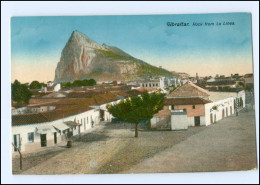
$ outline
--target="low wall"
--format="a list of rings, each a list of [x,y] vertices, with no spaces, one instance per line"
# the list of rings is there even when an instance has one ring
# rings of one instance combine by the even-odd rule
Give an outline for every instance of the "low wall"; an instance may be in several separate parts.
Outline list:
[[[171,115],[171,130],[179,130],[188,129],[189,122],[186,111],[179,111],[173,112],[172,110]]]

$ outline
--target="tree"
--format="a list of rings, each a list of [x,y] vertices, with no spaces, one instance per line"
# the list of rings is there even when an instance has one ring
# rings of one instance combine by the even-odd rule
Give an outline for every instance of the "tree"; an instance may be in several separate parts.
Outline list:
[[[11,84],[11,89],[12,93],[11,91],[12,100],[13,100],[19,103],[24,103],[28,104],[30,99],[32,95],[31,91],[29,90],[28,89],[26,85],[25,84],[21,84],[18,80],[15,80],[13,84]]]
[[[90,79],[89,82],[89,86],[93,86],[96,85],[96,81],[94,79]]]
[[[70,82],[65,82],[61,83],[61,86],[64,87],[71,87],[72,85],[72,83]]]
[[[150,94],[146,92],[139,96],[133,96],[127,99],[123,100],[121,100],[118,104],[110,105],[112,104],[107,105],[108,112],[112,114],[112,115],[120,120],[125,121],[129,123],[135,123],[135,137],[138,137],[138,123],[141,121],[150,120],[153,116],[155,114],[164,107],[164,100],[165,94],[156,92]]]
[[[31,82],[31,84],[29,86],[30,89],[39,89],[43,86],[42,85],[41,83],[37,81],[35,81]]]
[[[86,79],[82,80],[76,80],[71,83],[72,82],[65,82],[61,83],[62,87],[67,87],[82,86],[92,86],[96,85],[96,81],[93,79],[91,79],[87,80],[89,79]]]
[[[47,83],[46,85],[43,81],[41,84],[40,82],[41,87],[44,86],[42,87],[47,87]]]

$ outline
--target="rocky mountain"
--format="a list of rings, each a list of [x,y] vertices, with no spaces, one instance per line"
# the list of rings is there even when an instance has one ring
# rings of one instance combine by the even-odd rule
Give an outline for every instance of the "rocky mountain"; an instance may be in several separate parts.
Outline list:
[[[55,81],[58,82],[71,81],[79,79],[93,78],[98,81],[119,80],[132,80],[138,78],[142,78],[148,76],[162,75],[171,77],[172,73],[164,69],[158,68],[154,66],[150,65],[143,61],[135,58],[121,50],[115,47],[109,46],[105,44],[101,45],[93,41],[83,34],[77,31],[74,31],[62,51],[60,61],[59,61],[55,71]]]

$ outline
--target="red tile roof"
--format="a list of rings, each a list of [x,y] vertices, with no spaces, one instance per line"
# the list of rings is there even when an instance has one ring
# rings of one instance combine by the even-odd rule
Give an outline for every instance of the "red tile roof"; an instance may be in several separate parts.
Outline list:
[[[176,89],[171,93],[168,95],[166,96],[169,97],[186,97],[184,98],[189,97],[205,97],[209,96],[208,91],[196,85],[191,82],[187,82],[187,83],[182,86],[181,86]]]
[[[156,89],[158,88],[148,87],[144,87],[140,88],[134,89],[140,92],[147,92],[145,91],[150,92],[158,90]]]
[[[112,94],[120,96],[125,98],[131,96],[127,93],[122,91],[110,91]]]
[[[16,115],[12,116],[12,126],[28,124],[34,123],[38,123],[47,122],[49,121],[48,118],[43,115],[44,114],[39,113],[37,114],[30,114]]]
[[[113,93],[108,92],[108,93],[94,95],[92,98],[69,98],[59,99],[59,101],[55,101],[44,104],[41,104],[41,106],[53,106],[57,107],[53,110],[34,114],[12,115],[12,126],[19,125],[47,122],[52,121],[77,114],[93,109],[90,106],[103,104],[118,100],[119,98],[112,94]]]

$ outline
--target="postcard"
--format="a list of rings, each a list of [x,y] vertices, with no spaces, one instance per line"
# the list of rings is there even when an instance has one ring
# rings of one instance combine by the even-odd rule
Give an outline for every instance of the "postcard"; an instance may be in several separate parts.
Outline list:
[[[45,16],[11,17],[11,121],[12,173],[21,175],[84,174],[172,173],[193,172],[245,171],[257,169],[256,138],[252,44],[251,13],[217,13],[211,14],[134,15],[94,16]]]

